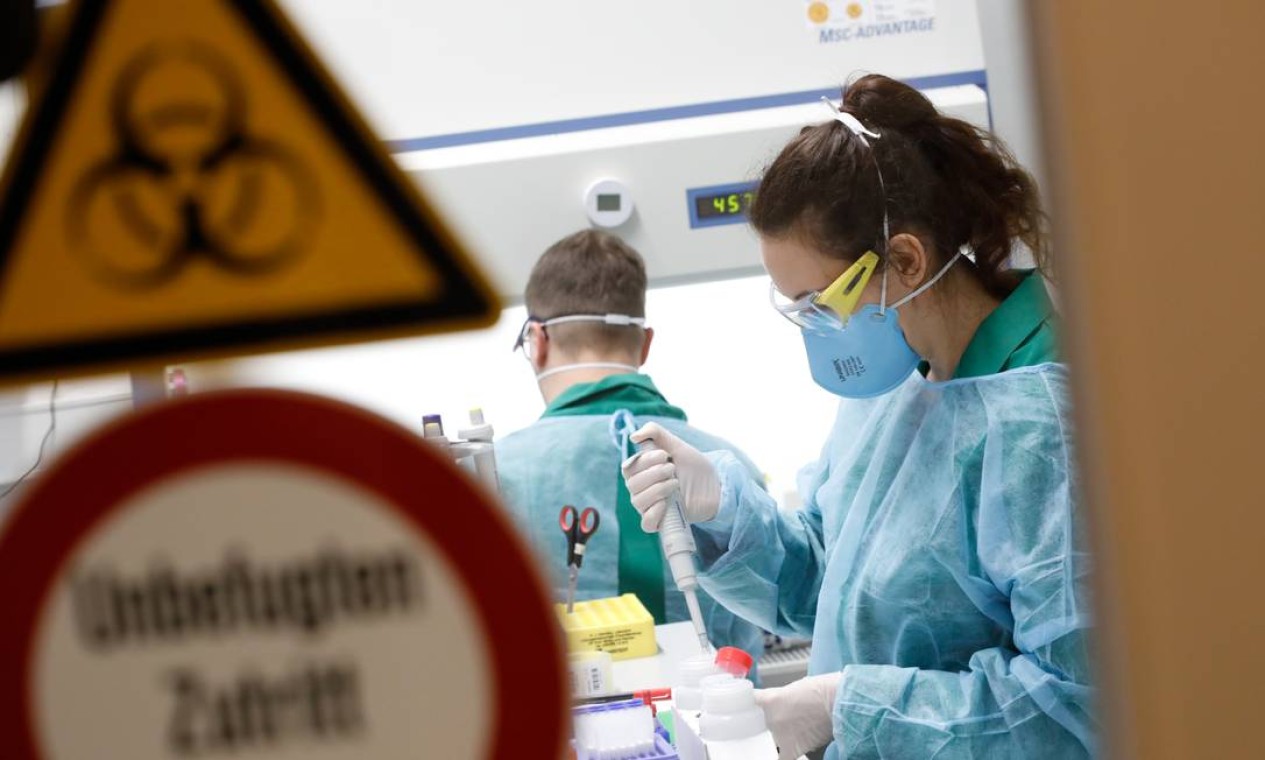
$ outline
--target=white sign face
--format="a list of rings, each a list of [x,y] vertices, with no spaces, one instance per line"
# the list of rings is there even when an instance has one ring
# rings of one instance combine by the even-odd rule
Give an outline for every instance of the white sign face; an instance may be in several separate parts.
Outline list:
[[[231,756],[252,751],[270,758],[331,758],[478,757],[485,753],[491,715],[491,682],[479,622],[456,573],[430,543],[371,492],[317,471],[293,466],[229,464],[180,474],[140,492],[88,538],[67,564],[39,627],[35,681],[40,740],[50,758],[166,758]]]

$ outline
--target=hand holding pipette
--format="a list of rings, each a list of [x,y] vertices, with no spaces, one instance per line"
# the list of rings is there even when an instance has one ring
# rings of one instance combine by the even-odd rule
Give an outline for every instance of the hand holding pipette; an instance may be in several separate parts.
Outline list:
[[[648,423],[630,434],[629,439],[638,448],[638,453],[624,462],[623,471],[633,505],[642,515],[643,530],[657,532],[669,505],[668,496],[676,491],[683,516],[688,523],[700,523],[714,519],[719,509],[721,483],[715,469],[707,457],[657,423]]]
[[[715,517],[719,502],[719,481],[706,458],[654,422],[637,431],[633,415],[621,409],[612,419],[612,435],[625,453],[628,442],[636,443],[637,453],[624,462],[622,469],[634,505],[642,514],[642,528],[649,532],[658,531],[663,551],[677,587],[684,596],[703,651],[710,652],[711,648],[697,598],[698,581],[695,560],[696,545],[682,508],[681,490],[684,479],[678,469],[704,467],[708,471],[698,484],[698,493],[691,491],[692,521],[701,521]],[[684,463],[674,463],[669,447],[673,447],[685,454]],[[706,474],[710,474],[715,485],[706,482]],[[692,461],[690,454],[697,456],[701,463]]]

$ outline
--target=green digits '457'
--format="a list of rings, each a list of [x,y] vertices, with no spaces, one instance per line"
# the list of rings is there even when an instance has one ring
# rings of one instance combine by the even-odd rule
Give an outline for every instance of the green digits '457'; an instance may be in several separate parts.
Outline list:
[[[750,191],[738,193],[732,193],[725,195],[717,196],[712,199],[712,206],[717,214],[732,215],[746,212],[754,199],[754,193]]]

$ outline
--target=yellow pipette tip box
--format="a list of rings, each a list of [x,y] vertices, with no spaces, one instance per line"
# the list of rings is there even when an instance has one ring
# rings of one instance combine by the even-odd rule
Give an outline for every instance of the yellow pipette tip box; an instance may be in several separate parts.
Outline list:
[[[556,611],[567,638],[568,650],[572,652],[587,651],[603,651],[609,653],[614,661],[652,656],[658,652],[654,631],[654,619],[635,594],[628,593],[617,597],[575,602],[572,614],[567,613],[565,604],[556,604]]]

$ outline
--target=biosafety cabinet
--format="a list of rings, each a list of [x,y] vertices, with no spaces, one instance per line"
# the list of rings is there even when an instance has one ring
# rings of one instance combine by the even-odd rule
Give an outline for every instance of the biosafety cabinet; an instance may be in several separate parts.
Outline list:
[[[288,10],[411,174],[482,264],[506,300],[520,299],[531,265],[548,244],[586,225],[607,228],[642,252],[653,284],[699,281],[758,272],[758,248],[744,218],[762,167],[801,126],[829,118],[822,96],[838,99],[841,84],[860,74],[879,71],[921,88],[940,108],[984,127],[988,124],[987,84],[976,4],[973,0],[861,0],[854,2],[779,0],[654,0],[616,3],[575,0],[418,3],[407,0],[379,0],[368,5],[337,0],[286,0]]]

